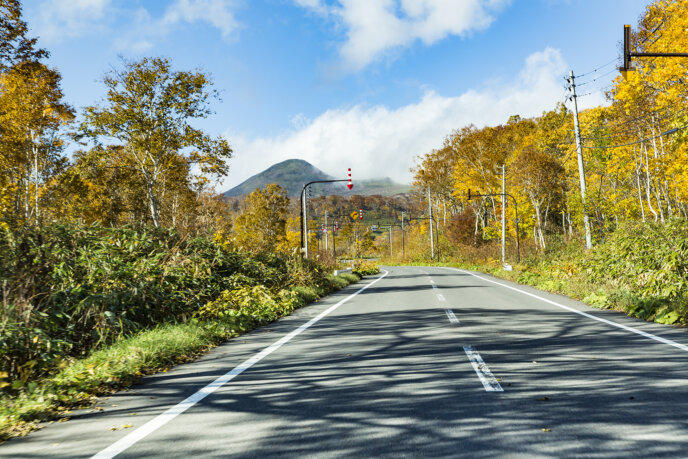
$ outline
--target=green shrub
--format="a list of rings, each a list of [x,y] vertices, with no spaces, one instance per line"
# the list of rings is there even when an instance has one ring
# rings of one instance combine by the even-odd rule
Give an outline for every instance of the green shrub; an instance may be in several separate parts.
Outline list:
[[[160,324],[187,320],[226,291],[241,291],[259,286],[274,300],[296,285],[312,285],[318,292],[330,289],[326,274],[330,269],[308,260],[274,254],[253,255],[224,249],[207,237],[184,237],[172,230],[140,228],[107,228],[99,226],[52,224],[39,227],[25,227],[12,230],[0,228],[0,283],[4,306],[0,321],[0,375],[8,374],[0,382],[0,390],[19,390],[31,380],[48,375],[65,362],[80,357],[120,338]],[[269,315],[269,306],[250,313]]]

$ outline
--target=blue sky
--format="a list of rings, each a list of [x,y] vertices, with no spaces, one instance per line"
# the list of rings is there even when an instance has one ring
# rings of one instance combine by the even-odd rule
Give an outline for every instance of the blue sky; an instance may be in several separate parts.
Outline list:
[[[224,101],[215,105],[216,115],[196,123],[214,135],[226,135],[235,150],[229,177],[217,186],[221,192],[280,160],[301,157],[333,175],[344,175],[347,166],[353,169],[354,178],[389,176],[400,182],[409,180],[414,158],[442,145],[443,137],[468,124],[503,124],[510,115],[535,116],[564,99],[563,75],[571,69],[580,75],[601,67],[598,71],[581,77],[580,82],[591,82],[579,89],[583,108],[604,103],[601,91],[618,74],[614,70],[624,23],[635,25],[647,2],[634,0],[112,0],[35,0],[24,2],[24,14],[34,35],[52,54],[49,64],[61,70],[66,99],[77,108],[96,103],[103,97],[102,74],[119,63],[118,56],[134,59],[144,56],[169,56],[178,70],[200,68],[211,73]]]

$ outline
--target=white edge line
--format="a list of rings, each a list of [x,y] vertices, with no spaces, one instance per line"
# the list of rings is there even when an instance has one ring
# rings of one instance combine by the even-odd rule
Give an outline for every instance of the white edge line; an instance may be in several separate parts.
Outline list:
[[[439,301],[446,301],[445,296],[444,298],[443,294],[436,294]]]
[[[383,275],[364,286],[352,294],[338,302],[307,322],[240,364],[190,396],[149,421],[137,429],[93,456],[93,459],[113,458],[166,424],[179,415],[199,402],[267,356],[348,301],[385,277],[390,272],[383,270]]]
[[[602,318],[590,314],[539,296],[529,292],[477,275],[469,271],[448,267],[444,268],[468,274],[483,280],[521,293],[566,310],[594,320],[631,332],[656,341],[675,347],[684,351],[688,351],[688,346],[676,342],[668,339],[657,336],[647,332]]]
[[[503,392],[503,389],[481,357],[477,350],[472,346],[463,346],[464,351],[468,357],[470,362],[484,387],[487,392]]]
[[[459,320],[451,309],[446,309],[445,312],[448,318],[451,323],[459,323]]]

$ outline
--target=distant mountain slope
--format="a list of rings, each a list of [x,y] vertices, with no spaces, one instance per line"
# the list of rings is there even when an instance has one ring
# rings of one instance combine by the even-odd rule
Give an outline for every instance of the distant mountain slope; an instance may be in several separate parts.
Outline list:
[[[247,195],[258,188],[262,188],[271,183],[276,183],[286,189],[289,196],[299,196],[303,185],[308,182],[319,180],[330,180],[334,178],[304,160],[296,159],[290,159],[274,165],[260,173],[256,174],[237,186],[225,192],[224,196],[233,197]],[[313,195],[331,194],[348,195],[352,194],[369,195],[379,194],[384,195],[391,195],[409,192],[409,185],[400,185],[387,178],[360,180],[354,179],[354,191],[349,191],[344,183],[318,185],[314,185]]]
[[[237,186],[225,192],[224,195],[232,197],[246,195],[259,188],[263,188],[270,183],[276,183],[286,189],[289,196],[297,196],[300,194],[303,184],[311,181],[332,179],[332,177],[304,160],[296,159],[290,159],[285,161],[278,163],[259,173],[251,177]]]

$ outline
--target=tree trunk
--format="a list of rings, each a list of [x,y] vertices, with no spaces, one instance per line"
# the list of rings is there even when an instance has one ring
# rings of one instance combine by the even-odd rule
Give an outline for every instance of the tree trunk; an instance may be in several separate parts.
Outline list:
[[[638,163],[638,159],[635,147],[633,148],[634,154],[635,167],[637,187],[638,193],[638,197],[640,205],[642,222],[645,223],[646,219],[644,206],[642,194],[642,188],[640,176],[640,167],[641,167]]]

